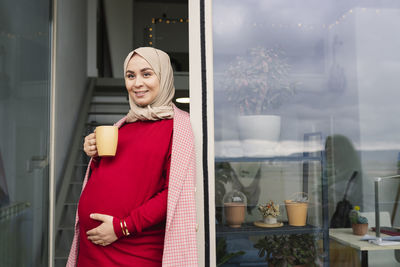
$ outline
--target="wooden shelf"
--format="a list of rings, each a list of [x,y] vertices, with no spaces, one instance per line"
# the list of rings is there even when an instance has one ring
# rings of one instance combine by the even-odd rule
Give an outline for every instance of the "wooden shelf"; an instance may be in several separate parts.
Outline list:
[[[317,227],[310,225],[303,226],[301,227],[291,226],[285,221],[283,227],[271,228],[263,228],[255,226],[253,223],[248,223],[242,224],[242,227],[238,228],[232,228],[228,226],[224,225],[216,225],[216,233],[217,237],[226,236],[238,235],[242,236],[259,235],[275,235],[309,234],[323,233],[323,228]]]

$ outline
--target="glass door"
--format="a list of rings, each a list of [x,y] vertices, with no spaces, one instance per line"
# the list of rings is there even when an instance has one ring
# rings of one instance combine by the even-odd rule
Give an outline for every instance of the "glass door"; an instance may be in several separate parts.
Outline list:
[[[50,48],[50,1],[46,0],[33,1],[25,0],[20,1],[6,0],[0,2],[0,176],[0,266],[48,266],[48,231],[49,175],[48,168],[49,142]]]
[[[392,248],[360,253],[360,244],[352,229],[352,224],[367,224],[370,228],[375,226],[374,178],[397,174],[400,143],[398,116],[400,56],[399,50],[400,4],[395,1],[355,1],[225,0],[213,0],[212,5],[213,69],[215,165],[215,199],[216,259],[210,259],[219,266],[290,266],[304,264],[315,266],[359,266],[394,266],[400,264]],[[381,187],[381,225],[397,228],[400,223],[398,207],[400,188],[398,180]],[[357,216],[350,220],[348,211],[358,206]],[[296,204],[304,213],[292,213]]]

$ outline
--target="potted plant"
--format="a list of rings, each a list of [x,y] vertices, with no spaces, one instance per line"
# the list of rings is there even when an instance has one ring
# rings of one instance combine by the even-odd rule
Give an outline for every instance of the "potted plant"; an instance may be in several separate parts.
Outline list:
[[[308,202],[309,204],[308,194],[304,192],[298,192],[294,194],[290,196],[290,198],[284,201],[287,213],[289,225],[294,226],[305,226],[306,224],[307,218]]]
[[[237,256],[244,255],[245,253],[244,251],[240,251],[229,253],[227,251],[227,246],[225,238],[220,238],[218,239],[217,240],[216,253],[217,263],[217,267],[222,265],[227,262],[231,259]]]
[[[318,258],[317,256],[318,250],[314,235],[310,234],[295,234],[293,235],[270,235],[258,240],[254,247],[259,249],[259,257],[264,257],[269,266],[279,267],[290,266],[318,266],[317,263]]]
[[[262,47],[258,46],[249,50],[245,56],[238,56],[235,61],[230,64],[225,74],[224,85],[226,89],[228,100],[238,107],[240,115],[238,119],[239,135],[242,141],[243,152],[245,156],[267,156],[273,152],[279,138],[281,119],[273,111],[280,107],[284,101],[294,93],[294,87],[289,78],[289,73],[290,67],[282,50]]]
[[[258,205],[258,209],[261,213],[262,214],[264,223],[269,224],[276,224],[277,222],[277,216],[279,216],[280,215],[279,206],[280,205],[276,204],[271,200],[269,202],[263,205]]]
[[[353,234],[356,235],[364,235],[367,233],[368,229],[368,219],[360,214],[360,208],[359,206],[355,206],[350,212],[349,214],[349,218],[352,225]]]
[[[245,221],[245,216],[247,205],[247,199],[245,195],[241,192],[237,190],[233,189],[233,190],[225,194],[223,201],[224,205],[224,213],[227,225],[233,228],[240,228],[242,223]]]
[[[247,199],[246,214],[251,214],[256,207],[256,203],[258,203],[260,193],[259,184],[261,177],[260,169],[261,167],[260,163],[247,163],[243,166],[234,168],[232,162],[215,162],[215,199],[216,207],[215,215],[217,224],[222,224],[223,222],[224,203],[223,199],[227,192],[233,189],[235,189],[243,193]],[[247,183],[245,184],[240,181],[245,180],[247,181],[252,180],[251,184]],[[247,175],[251,175],[251,180]],[[241,176],[243,175],[247,176],[244,178]]]

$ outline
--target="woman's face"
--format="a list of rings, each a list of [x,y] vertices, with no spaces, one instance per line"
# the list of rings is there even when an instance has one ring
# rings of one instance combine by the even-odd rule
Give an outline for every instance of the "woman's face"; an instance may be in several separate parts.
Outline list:
[[[158,94],[159,92],[160,82],[154,71],[148,62],[144,58],[137,54],[133,54],[135,55],[129,61],[125,75],[125,84],[128,92],[132,100],[139,106],[146,106],[152,103]]]

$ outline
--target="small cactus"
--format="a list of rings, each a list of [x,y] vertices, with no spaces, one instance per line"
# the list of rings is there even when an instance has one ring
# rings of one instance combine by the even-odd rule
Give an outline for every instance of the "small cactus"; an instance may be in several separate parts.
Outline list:
[[[367,224],[368,223],[368,219],[367,218],[363,216],[359,216],[358,219],[358,223],[361,224]]]
[[[353,210],[350,211],[349,216],[349,217],[351,224],[366,224],[368,223],[368,219],[365,217],[360,215],[360,208],[359,206],[355,206]]]

